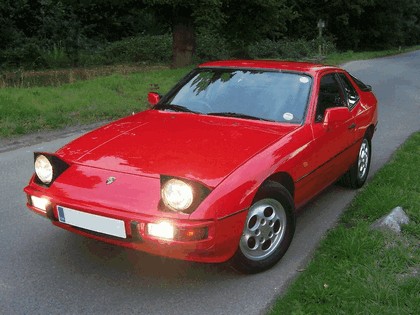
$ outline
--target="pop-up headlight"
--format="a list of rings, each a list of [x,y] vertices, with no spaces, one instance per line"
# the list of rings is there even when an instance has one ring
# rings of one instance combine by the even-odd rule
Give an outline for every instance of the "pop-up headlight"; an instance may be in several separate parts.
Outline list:
[[[51,163],[47,157],[41,154],[36,157],[34,165],[36,174],[41,181],[45,184],[50,184],[52,180],[53,176],[53,167]]]
[[[173,210],[179,211],[183,211],[189,208],[193,202],[194,193],[192,187],[187,183],[183,181],[178,179],[172,178],[164,183],[161,192],[162,200],[166,206]]]
[[[36,175],[35,182],[41,185],[47,186],[47,187],[51,185],[54,180],[63,172],[70,166],[58,157],[52,154],[44,153],[40,153],[34,152],[34,166]]]

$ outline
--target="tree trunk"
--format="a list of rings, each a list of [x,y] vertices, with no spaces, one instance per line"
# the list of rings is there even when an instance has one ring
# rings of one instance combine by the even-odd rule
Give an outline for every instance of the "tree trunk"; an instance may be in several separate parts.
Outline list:
[[[178,23],[173,26],[173,56],[172,67],[175,68],[183,67],[191,64],[193,55],[195,50],[195,42],[194,29],[192,24]]]

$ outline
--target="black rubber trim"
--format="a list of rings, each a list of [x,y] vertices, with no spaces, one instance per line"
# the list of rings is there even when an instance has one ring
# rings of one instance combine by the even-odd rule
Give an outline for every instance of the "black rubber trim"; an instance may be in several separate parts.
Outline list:
[[[132,238],[133,241],[142,242],[143,240],[140,234],[138,229],[139,223],[136,221],[132,221],[130,225],[131,230],[131,234]]]

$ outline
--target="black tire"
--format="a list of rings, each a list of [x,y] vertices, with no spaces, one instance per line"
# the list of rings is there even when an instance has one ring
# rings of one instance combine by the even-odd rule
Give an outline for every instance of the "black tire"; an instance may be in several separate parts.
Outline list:
[[[363,186],[367,179],[370,168],[371,160],[371,142],[369,138],[365,136],[362,141],[359,151],[357,159],[352,167],[342,177],[339,181],[340,184],[346,187],[357,189]]]
[[[279,261],[286,252],[292,240],[295,229],[294,204],[293,199],[288,190],[283,186],[275,182],[267,181],[258,191],[250,208],[248,214],[241,239],[236,252],[230,261],[233,268],[240,272],[249,274],[256,273],[269,269]]]

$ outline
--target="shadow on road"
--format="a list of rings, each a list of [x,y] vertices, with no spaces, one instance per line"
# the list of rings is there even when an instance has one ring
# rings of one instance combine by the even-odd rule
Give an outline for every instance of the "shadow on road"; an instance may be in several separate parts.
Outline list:
[[[126,248],[116,246],[69,233],[65,233],[59,241],[61,255],[53,257],[55,266],[60,265],[59,269],[64,270],[69,270],[80,275],[86,274],[97,277],[120,282],[124,279],[135,282],[139,281],[148,283],[148,286],[156,286],[154,287],[169,286],[175,288],[180,286],[184,287],[190,284],[196,286],[200,284],[207,285],[209,281],[224,281],[242,276],[229,267],[228,264],[208,264],[183,261],[150,255],[145,253]]]

